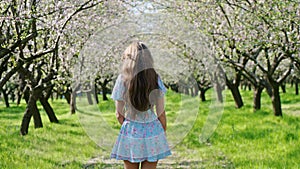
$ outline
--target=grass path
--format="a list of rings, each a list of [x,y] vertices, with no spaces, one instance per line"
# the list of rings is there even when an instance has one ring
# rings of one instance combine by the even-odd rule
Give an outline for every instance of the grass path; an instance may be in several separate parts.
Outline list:
[[[234,168],[233,164],[226,157],[220,153],[218,159],[213,162],[212,163],[212,159],[203,159],[201,158],[193,159],[181,157],[180,153],[177,152],[179,151],[173,150],[172,152],[172,156],[169,157],[165,159],[159,161],[159,163],[157,167],[159,169],[175,169],[198,168]],[[85,165],[84,164],[84,168],[111,168],[113,169],[118,168],[122,169],[123,167],[123,162],[117,160],[111,159],[108,157],[102,156],[98,156],[100,157],[94,157],[87,161]],[[193,154],[197,155],[197,152],[193,150],[186,150]]]

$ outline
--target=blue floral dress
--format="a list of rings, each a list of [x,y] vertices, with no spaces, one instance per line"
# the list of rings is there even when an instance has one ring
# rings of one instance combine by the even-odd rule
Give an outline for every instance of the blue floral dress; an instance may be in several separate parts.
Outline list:
[[[167,156],[171,155],[171,152],[167,142],[166,136],[163,128],[161,124],[156,115],[152,109],[142,112],[136,113],[134,117],[130,116],[130,112],[126,113],[127,106],[125,102],[125,119],[121,127],[119,135],[115,144],[112,150],[111,157],[120,160],[127,160],[134,163],[137,162],[141,162],[146,160],[150,162],[154,162]],[[125,91],[124,81],[122,79],[122,75],[119,75],[116,81],[115,85],[113,89],[111,98],[114,100],[124,100],[123,95]],[[166,93],[166,89],[163,83],[159,77],[158,80],[159,89],[163,95]]]

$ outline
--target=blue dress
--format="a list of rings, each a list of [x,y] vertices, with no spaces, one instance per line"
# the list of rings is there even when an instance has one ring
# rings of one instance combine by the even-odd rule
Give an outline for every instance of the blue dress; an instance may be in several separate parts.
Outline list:
[[[137,162],[141,162],[146,160],[150,162],[154,162],[167,156],[171,155],[171,151],[167,142],[166,136],[163,128],[155,113],[152,109],[142,112],[135,113],[133,118],[132,113],[126,112],[126,108],[128,110],[126,103],[125,104],[125,119],[121,127],[119,135],[114,146],[112,150],[111,157],[120,160],[127,160],[134,163]],[[119,75],[116,81],[115,85],[113,89],[111,98],[114,100],[124,100],[123,95],[125,91],[124,81],[122,79],[122,75]],[[158,78],[159,89],[163,95],[164,93],[165,95],[166,89],[162,82],[160,78]]]

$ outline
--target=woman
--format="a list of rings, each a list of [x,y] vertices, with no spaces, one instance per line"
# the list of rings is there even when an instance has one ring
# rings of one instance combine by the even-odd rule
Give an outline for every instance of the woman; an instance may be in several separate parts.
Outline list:
[[[134,42],[127,47],[122,57],[123,61],[123,65],[121,73],[118,77],[111,96],[115,100],[116,110],[116,117],[121,125],[120,133],[111,153],[111,158],[115,158],[118,160],[123,160],[125,169],[138,169],[140,164],[141,164],[142,169],[155,169],[157,165],[158,160],[170,155],[172,155],[166,139],[166,114],[164,108],[164,95],[166,90],[160,78],[153,67],[153,59],[149,50],[142,42]]]

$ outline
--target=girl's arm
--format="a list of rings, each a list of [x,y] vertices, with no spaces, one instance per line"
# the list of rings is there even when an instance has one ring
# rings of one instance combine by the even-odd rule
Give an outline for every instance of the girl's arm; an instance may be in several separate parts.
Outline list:
[[[116,117],[119,123],[122,125],[125,119],[125,118],[122,113],[123,113],[125,102],[123,101],[115,101],[116,111]]]
[[[156,106],[156,111],[158,118],[161,123],[163,127],[163,128],[165,132],[167,127],[167,123],[166,114],[164,108],[164,97],[161,97],[157,99]]]

